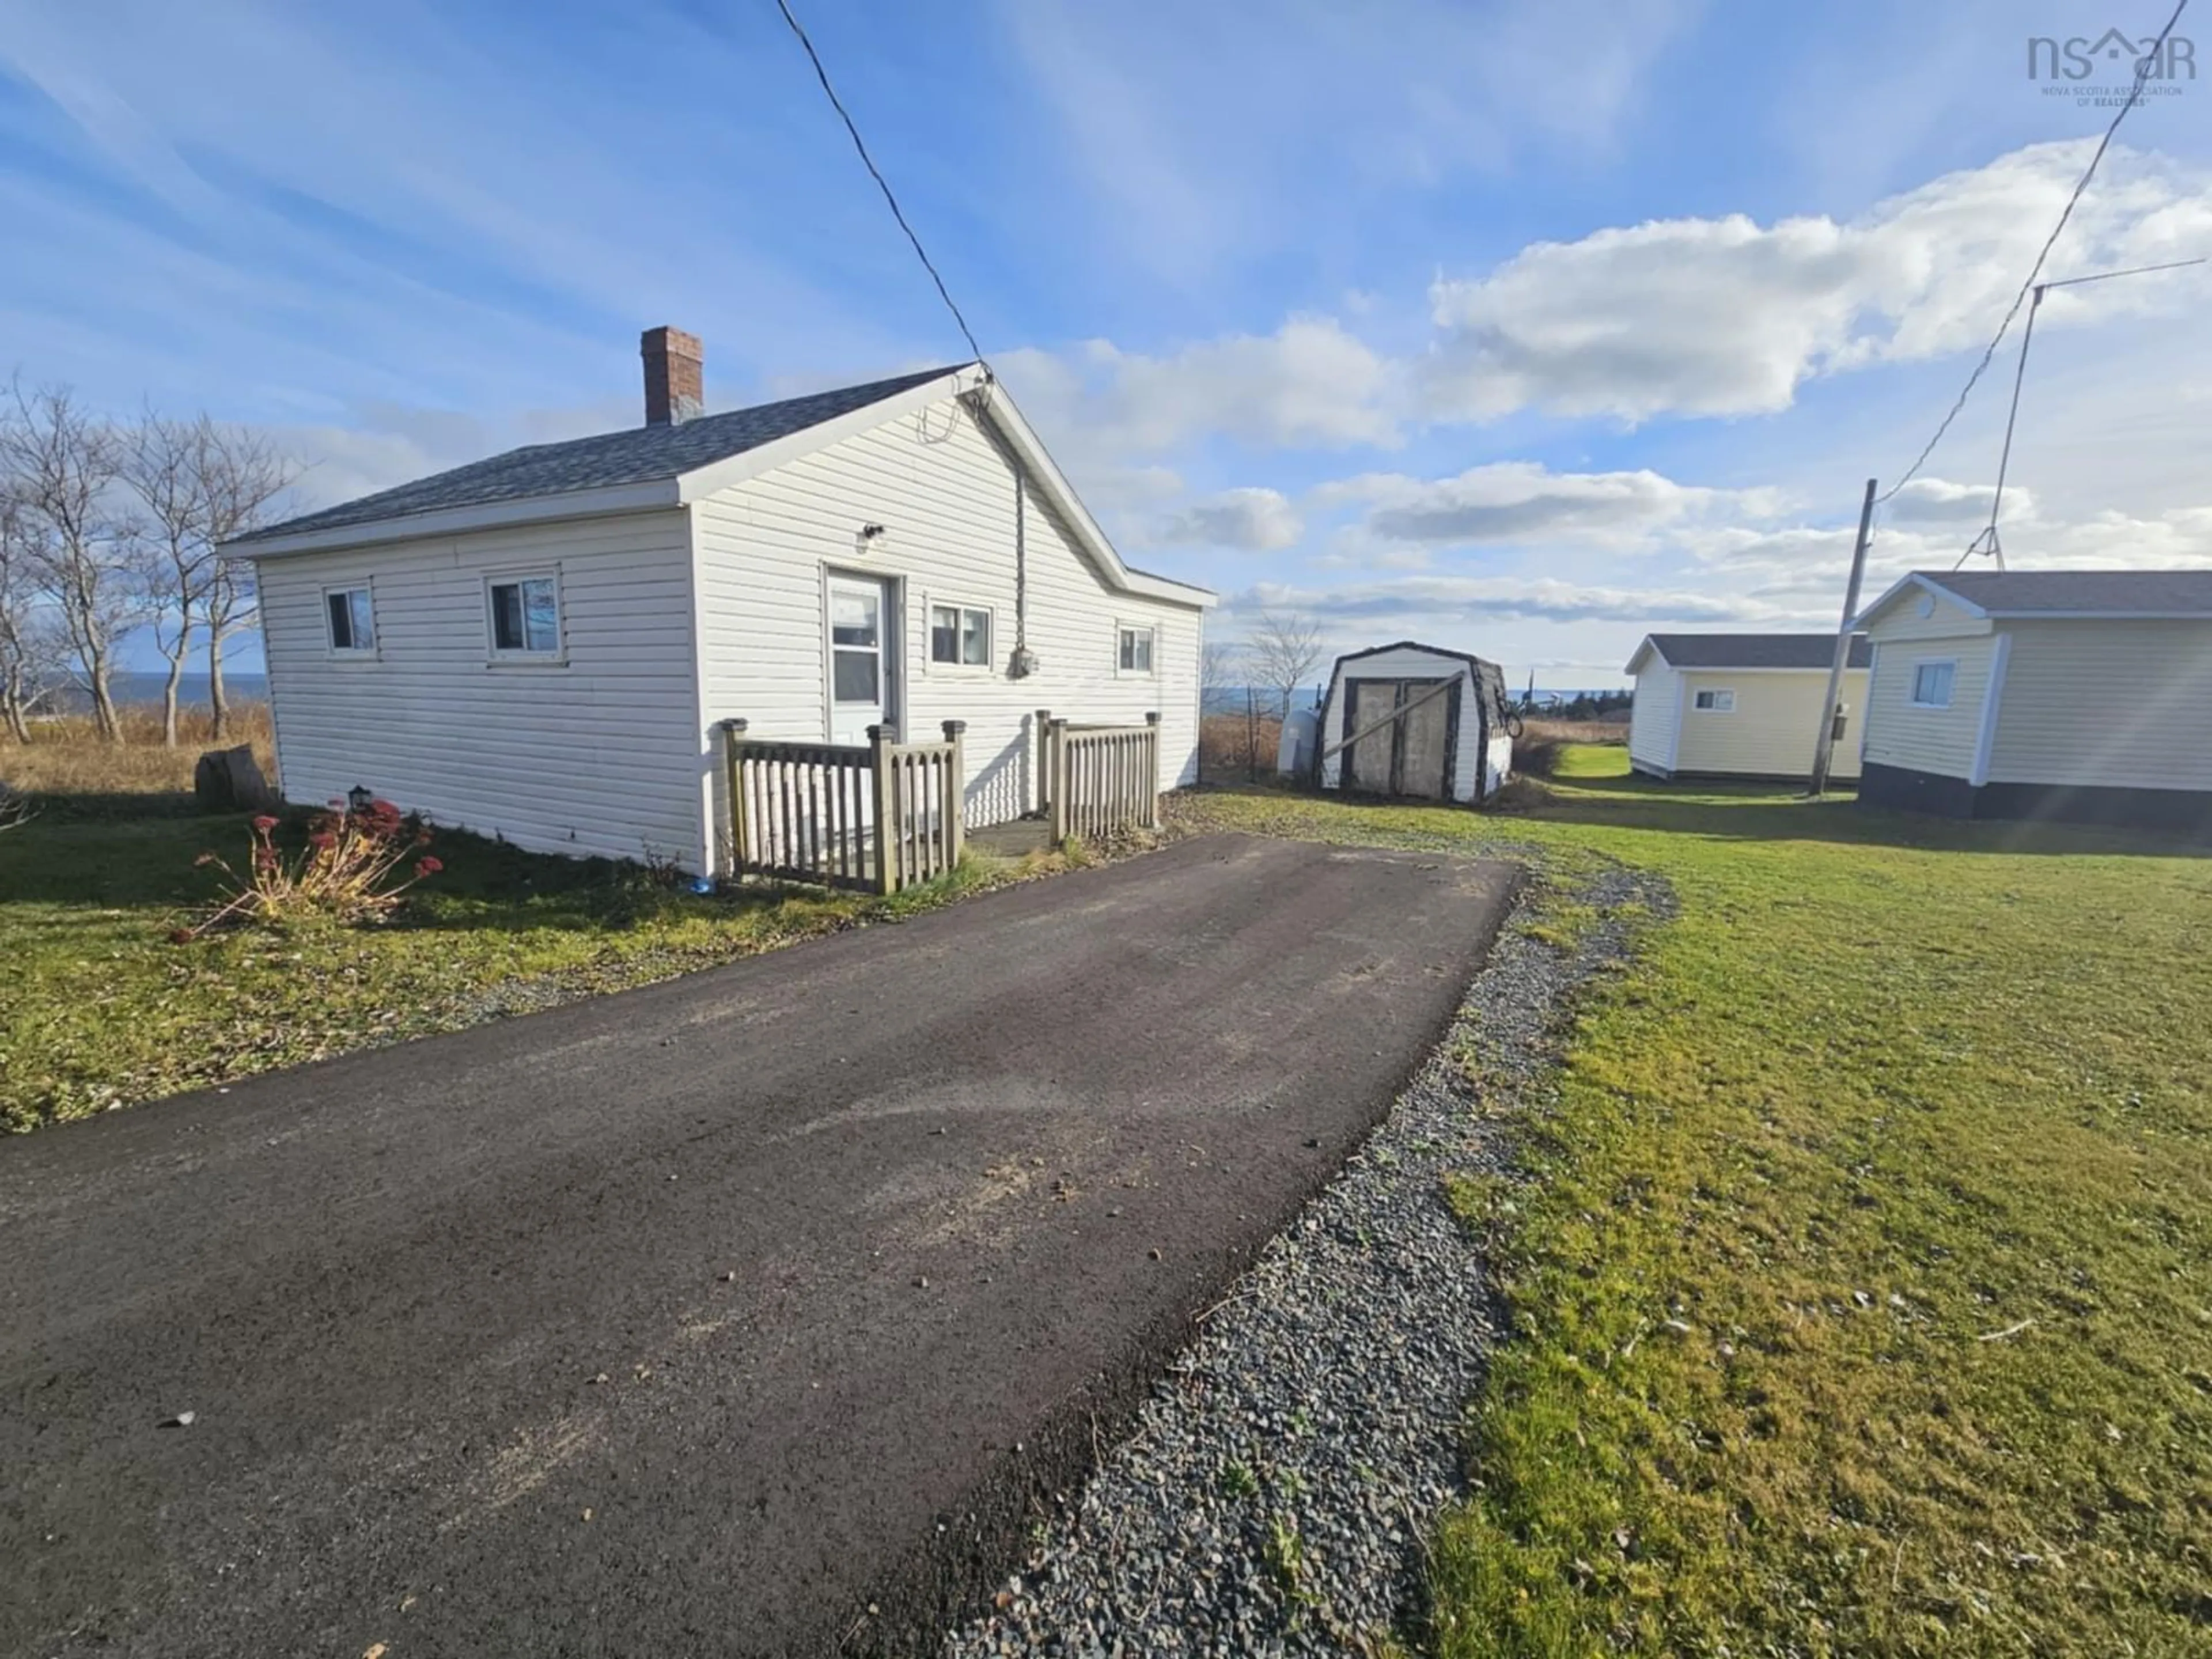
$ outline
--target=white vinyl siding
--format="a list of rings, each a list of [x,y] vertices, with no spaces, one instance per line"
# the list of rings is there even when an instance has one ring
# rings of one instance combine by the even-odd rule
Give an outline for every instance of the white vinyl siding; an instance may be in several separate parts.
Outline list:
[[[362,785],[439,823],[501,836],[526,849],[637,859],[647,849],[696,864],[702,842],[685,517],[671,511],[261,559],[258,572],[282,785],[287,799],[317,805]],[[488,585],[519,573],[558,574],[566,662],[489,660]],[[328,650],[327,591],[374,585],[379,664],[363,672]]]
[[[1680,684],[1676,672],[1646,653],[1649,664],[1636,678],[1631,715],[1629,751],[1632,766],[1663,774],[1673,769]]]
[[[1017,645],[1016,489],[1012,467],[965,405],[951,398],[830,444],[695,504],[701,690],[698,724],[703,787],[715,785],[708,746],[714,721],[742,716],[755,738],[823,741],[828,721],[822,609],[825,567],[890,579],[898,609],[897,673],[905,704],[888,715],[904,735],[933,739],[945,719],[966,721],[969,823],[977,827],[1017,817],[1035,805],[1033,714],[1039,708],[1075,722],[1140,724],[1150,711],[1162,714],[1162,782],[1170,787],[1194,779],[1200,609],[1112,590],[1032,489],[1025,503],[1028,615],[1025,643],[1038,660],[1037,672],[1018,680],[1005,672]],[[988,608],[996,619],[990,671],[928,673],[932,605]],[[1128,623],[1154,629],[1154,673],[1126,678],[1116,670],[1116,629]],[[874,522],[887,529],[866,554],[854,553],[856,528]]]
[[[1990,758],[1989,781],[2212,791],[2212,623],[2181,620],[2082,620],[2002,623],[2012,638]]]
[[[1680,676],[1685,709],[1672,769],[1683,774],[1789,779],[1809,777],[1829,672],[1820,670],[1686,671]],[[1830,776],[1843,781],[1857,777],[1859,723],[1863,714],[1869,677],[1865,670],[1846,670],[1838,699],[1845,709],[1845,734],[1832,750]],[[1725,693],[1730,697],[1726,711],[1698,709],[1701,696]]]
[[[1930,635],[1917,613],[1917,602],[1909,595],[1872,621],[1869,632],[1878,648],[1875,672],[1868,689],[1864,761],[1869,763],[1963,779],[1970,777],[1978,735],[1981,709],[1994,653],[1994,635],[1962,616],[1960,626],[1979,630],[1952,636]],[[1938,661],[1954,664],[1949,706],[1939,708],[1917,705],[1912,697],[1921,665]]]

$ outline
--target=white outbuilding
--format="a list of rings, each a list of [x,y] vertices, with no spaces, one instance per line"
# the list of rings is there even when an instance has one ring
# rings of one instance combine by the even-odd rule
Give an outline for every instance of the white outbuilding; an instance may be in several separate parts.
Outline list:
[[[2212,570],[1912,573],[1869,606],[1860,620],[1873,647],[1860,803],[1965,817],[2106,823],[2198,836],[2212,835]]]
[[[1322,789],[1480,805],[1501,787],[1511,774],[1513,733],[1519,723],[1508,702],[1500,666],[1465,653],[1405,641],[1342,656],[1336,659],[1321,715],[1316,778]]]
[[[1668,633],[1647,635],[1626,665],[1634,684],[1629,747],[1632,769],[1656,778],[1723,778],[1801,781],[1809,775],[1837,640],[1834,634]],[[1831,777],[1847,781],[1857,775],[1857,727],[1865,706],[1870,653],[1864,638],[1854,638],[1836,708]]]

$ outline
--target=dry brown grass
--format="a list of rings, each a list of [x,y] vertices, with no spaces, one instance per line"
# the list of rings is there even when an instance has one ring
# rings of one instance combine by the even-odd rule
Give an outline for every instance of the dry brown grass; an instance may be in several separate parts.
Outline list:
[[[1526,740],[1602,744],[1626,744],[1629,736],[1629,723],[1626,720],[1570,720],[1537,717],[1525,720],[1523,734]]]
[[[198,756],[213,745],[206,712],[188,710],[181,716],[179,744],[173,749],[161,744],[159,710],[133,708],[122,711],[125,740],[118,744],[100,739],[88,716],[71,716],[35,723],[27,746],[0,737],[0,781],[29,796],[119,796],[168,794],[190,791]],[[234,705],[225,746],[250,742],[265,775],[276,781],[273,731],[267,704],[254,702]]]
[[[1243,781],[1253,776],[1267,780],[1274,775],[1282,722],[1270,714],[1250,720],[1243,713],[1207,715],[1200,722],[1200,780],[1208,782]]]

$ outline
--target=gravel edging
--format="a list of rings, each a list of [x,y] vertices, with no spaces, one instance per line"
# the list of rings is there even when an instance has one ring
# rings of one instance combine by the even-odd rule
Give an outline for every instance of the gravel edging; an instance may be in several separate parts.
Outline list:
[[[1576,990],[1628,953],[1632,908],[1670,914],[1672,896],[1656,877],[1615,867],[1583,883],[1569,896],[1598,914],[1565,949],[1528,930],[1542,889],[1530,883],[1439,1046],[1363,1146],[1224,1294],[1079,1494],[1035,1528],[1025,1566],[996,1594],[994,1610],[945,1636],[941,1659],[1015,1655],[1306,1655],[1378,1650],[1419,1608],[1426,1527],[1463,1488],[1463,1408],[1482,1385],[1487,1354],[1504,1336],[1504,1316],[1478,1243],[1447,1206],[1444,1176],[1509,1167],[1501,1117],[1547,1088],[1561,1023]]]

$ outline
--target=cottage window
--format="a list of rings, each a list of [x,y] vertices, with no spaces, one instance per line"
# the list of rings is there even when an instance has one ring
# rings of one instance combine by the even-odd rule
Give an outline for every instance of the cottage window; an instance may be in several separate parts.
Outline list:
[[[547,657],[556,655],[560,648],[561,631],[557,582],[551,575],[495,580],[488,585],[491,637],[494,653],[498,656]]]
[[[1148,627],[1121,626],[1119,630],[1117,666],[1121,673],[1148,675],[1153,672],[1154,630]]]
[[[1954,660],[1920,662],[1915,665],[1911,686],[1911,703],[1915,707],[1946,709],[1952,705],[1956,665]]]
[[[937,665],[988,667],[992,662],[992,614],[988,609],[934,605],[931,608],[930,661]]]
[[[365,586],[329,590],[325,593],[330,649],[334,653],[374,654],[376,641],[371,589]]]
[[[1731,689],[1710,689],[1695,691],[1693,708],[1701,712],[1733,713],[1735,706],[1735,693]]]

